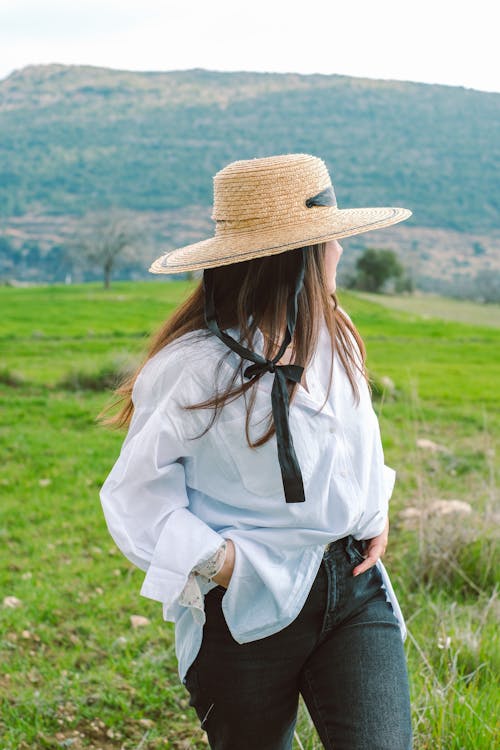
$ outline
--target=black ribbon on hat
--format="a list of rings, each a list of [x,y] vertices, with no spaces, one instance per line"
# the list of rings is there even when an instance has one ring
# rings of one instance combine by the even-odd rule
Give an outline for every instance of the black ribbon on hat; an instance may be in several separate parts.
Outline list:
[[[297,276],[294,290],[289,296],[287,306],[287,326],[284,339],[276,356],[271,361],[247,348],[219,328],[216,318],[214,292],[214,279],[213,268],[204,268],[203,283],[205,298],[205,321],[208,328],[224,343],[241,357],[254,362],[244,370],[244,376],[249,379],[265,372],[275,373],[271,396],[273,418],[277,438],[278,456],[282,477],[286,503],[305,502],[305,496],[302,475],[295,452],[289,424],[289,396],[286,381],[300,382],[304,370],[303,366],[290,364],[282,365],[277,364],[291,341],[296,323],[298,304],[298,296],[302,288],[305,270],[305,256],[306,250],[302,248],[300,266]]]
[[[316,195],[305,200],[305,205],[309,208],[316,206],[336,206],[337,204],[335,193],[332,184]]]

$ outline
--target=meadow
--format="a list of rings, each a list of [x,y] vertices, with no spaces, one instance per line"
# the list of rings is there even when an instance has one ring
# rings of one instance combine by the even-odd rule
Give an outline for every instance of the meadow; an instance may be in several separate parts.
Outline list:
[[[137,362],[152,330],[190,293],[192,282],[115,283],[107,292],[97,285],[0,288],[0,447],[2,459],[0,486],[0,746],[3,750],[54,749],[135,750],[206,748],[208,743],[177,674],[172,625],[163,621],[159,604],[138,595],[143,575],[122,556],[107,531],[97,493],[119,452],[124,433],[109,431],[96,424],[96,415],[109,400],[116,372]],[[411,684],[415,750],[491,750],[499,745],[498,720],[499,627],[498,584],[498,467],[494,451],[499,432],[498,393],[498,306],[471,306],[468,322],[458,321],[444,299],[433,309],[380,305],[378,300],[340,289],[339,302],[348,311],[366,342],[375,409],[379,417],[386,463],[398,471],[391,503],[389,547],[384,558],[408,625],[406,648]],[[318,750],[321,746],[301,703],[293,750]]]

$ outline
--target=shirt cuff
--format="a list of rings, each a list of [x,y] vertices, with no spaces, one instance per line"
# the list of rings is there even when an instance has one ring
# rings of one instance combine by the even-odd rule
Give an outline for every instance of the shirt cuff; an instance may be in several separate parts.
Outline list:
[[[168,607],[176,602],[187,581],[189,571],[219,550],[224,538],[186,508],[179,508],[170,514],[162,529],[157,541],[152,559],[145,576],[140,592],[143,596],[160,601]]]
[[[183,606],[192,608],[192,613],[195,620],[202,624],[204,621],[204,599],[198,581],[199,575],[208,581],[212,579],[222,568],[224,564],[226,555],[227,543],[225,540],[216,552],[208,558],[194,567],[190,573],[187,581],[179,597],[178,603]]]

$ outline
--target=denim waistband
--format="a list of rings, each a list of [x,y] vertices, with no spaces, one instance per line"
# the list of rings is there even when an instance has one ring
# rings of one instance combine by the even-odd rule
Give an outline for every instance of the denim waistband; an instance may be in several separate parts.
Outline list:
[[[360,554],[365,554],[365,542],[362,540],[356,540],[352,534],[346,536],[329,543],[325,547],[323,557],[329,556],[338,549],[342,549],[346,551],[351,555],[353,548],[357,550]]]
[[[348,535],[344,537],[336,540],[329,543],[325,546],[325,554],[331,551],[336,548],[345,548],[349,543],[349,539],[353,539],[352,535]]]

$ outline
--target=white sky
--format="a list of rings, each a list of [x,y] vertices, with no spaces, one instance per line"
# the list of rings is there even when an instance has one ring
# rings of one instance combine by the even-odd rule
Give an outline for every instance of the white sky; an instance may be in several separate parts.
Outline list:
[[[338,0],[124,0],[0,0],[0,79],[24,65],[45,63],[88,64],[128,70],[178,70],[198,67],[214,70],[234,70],[337,74],[447,84],[500,92],[500,66],[498,57],[498,29],[494,0],[476,0],[467,4],[456,0]]]

